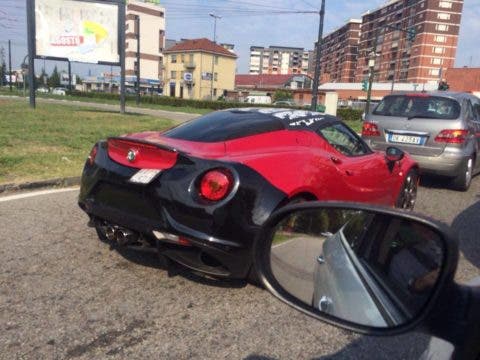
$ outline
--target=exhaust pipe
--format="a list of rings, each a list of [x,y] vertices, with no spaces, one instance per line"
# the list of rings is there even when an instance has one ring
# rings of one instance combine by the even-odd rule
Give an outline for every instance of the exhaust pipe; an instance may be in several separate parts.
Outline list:
[[[110,241],[114,241],[116,237],[115,232],[116,234],[115,228],[112,226],[106,226],[105,230],[105,234],[106,238]]]
[[[115,231],[116,240],[119,246],[125,246],[136,242],[138,238],[137,234],[127,229],[122,229],[120,228]]]

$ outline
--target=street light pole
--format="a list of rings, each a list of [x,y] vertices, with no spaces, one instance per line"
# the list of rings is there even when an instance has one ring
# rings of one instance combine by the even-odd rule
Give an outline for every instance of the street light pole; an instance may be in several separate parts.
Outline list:
[[[136,21],[136,26],[137,34],[136,32],[137,48],[137,52],[136,56],[137,60],[136,77],[137,82],[136,91],[136,105],[140,105],[140,52],[140,16],[136,14],[135,23]]]
[[[319,13],[320,17],[319,23],[318,36],[316,54],[315,72],[314,74],[312,94],[311,109],[312,111],[316,111],[317,107],[318,99],[318,92],[320,73],[321,48],[323,33],[324,20],[325,10],[325,0],[322,0],[321,9]]]
[[[9,59],[9,90],[11,93],[12,89],[12,73],[11,56],[11,40],[8,40]]]
[[[212,101],[213,99],[213,90],[214,74],[215,56],[216,55],[212,54],[212,63],[211,78],[211,82],[210,97]],[[209,13],[209,17],[210,16],[214,18],[214,27],[213,42],[216,43],[216,25],[217,19],[221,19],[221,16],[216,15],[213,13]]]

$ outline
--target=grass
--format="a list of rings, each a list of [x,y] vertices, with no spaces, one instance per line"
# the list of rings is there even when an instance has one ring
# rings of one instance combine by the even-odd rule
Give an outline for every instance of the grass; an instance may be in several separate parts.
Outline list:
[[[0,99],[0,184],[40,180],[62,177],[79,176],[91,148],[95,142],[106,137],[147,130],[161,130],[174,125],[171,121],[150,116],[133,114],[124,115],[114,112],[97,110],[79,106],[70,106],[38,103],[36,110],[30,109],[26,103],[12,100]]]
[[[204,114],[208,113],[212,111],[211,109],[204,109],[189,107],[178,107],[165,105],[147,104],[140,104],[138,107],[135,102],[135,98],[132,96],[127,96],[126,101],[126,105],[130,107],[135,107],[158,110],[189,113],[194,114]],[[67,95],[65,96],[48,94],[40,93],[36,93],[36,97],[41,98],[45,98],[77,101],[82,102],[97,103],[119,105],[119,101],[117,100],[106,99],[96,98],[89,98],[78,96]],[[0,95],[6,95],[19,96],[23,97],[23,91],[14,88],[11,93],[8,87],[0,88]],[[28,97],[28,88],[26,94]]]

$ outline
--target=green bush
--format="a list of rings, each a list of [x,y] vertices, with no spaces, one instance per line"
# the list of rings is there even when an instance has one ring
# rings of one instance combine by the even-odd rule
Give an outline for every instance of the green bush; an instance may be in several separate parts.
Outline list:
[[[341,118],[344,121],[361,121],[362,119],[362,115],[363,111],[362,110],[346,108],[341,108],[337,110],[337,117]]]

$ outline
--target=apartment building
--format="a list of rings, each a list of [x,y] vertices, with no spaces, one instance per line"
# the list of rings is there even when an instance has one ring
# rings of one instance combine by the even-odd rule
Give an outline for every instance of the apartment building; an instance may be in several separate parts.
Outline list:
[[[260,74],[306,74],[312,72],[313,60],[313,51],[304,50],[304,48],[300,48],[276,46],[271,46],[267,48],[258,46],[250,46],[250,69],[249,73],[253,75]]]
[[[125,57],[126,78],[127,84],[133,84],[136,80],[137,52],[137,35],[140,35],[140,83],[141,87],[163,86],[163,53],[165,46],[165,8],[153,1],[129,0],[126,6],[126,32]],[[136,19],[139,16],[140,29],[138,29]]]
[[[327,35],[323,38],[321,46],[320,76],[323,82],[354,82],[356,73],[358,51],[358,47],[360,39],[362,21],[359,19],[350,19],[346,24]],[[314,47],[317,48],[317,43]]]
[[[235,82],[236,63],[237,55],[230,50],[205,38],[182,41],[164,51],[165,57],[165,83],[164,94],[171,96],[182,98],[202,100],[211,98],[216,99],[227,91],[234,90]]]
[[[454,66],[463,4],[463,0],[392,0],[379,8],[363,14],[357,64],[356,81],[361,81],[369,75],[369,60],[375,59],[374,68],[376,81],[383,82],[394,80],[401,82],[412,82],[417,83],[436,82],[441,79],[446,69]],[[415,29],[415,37],[414,41],[409,41],[407,30]]]

